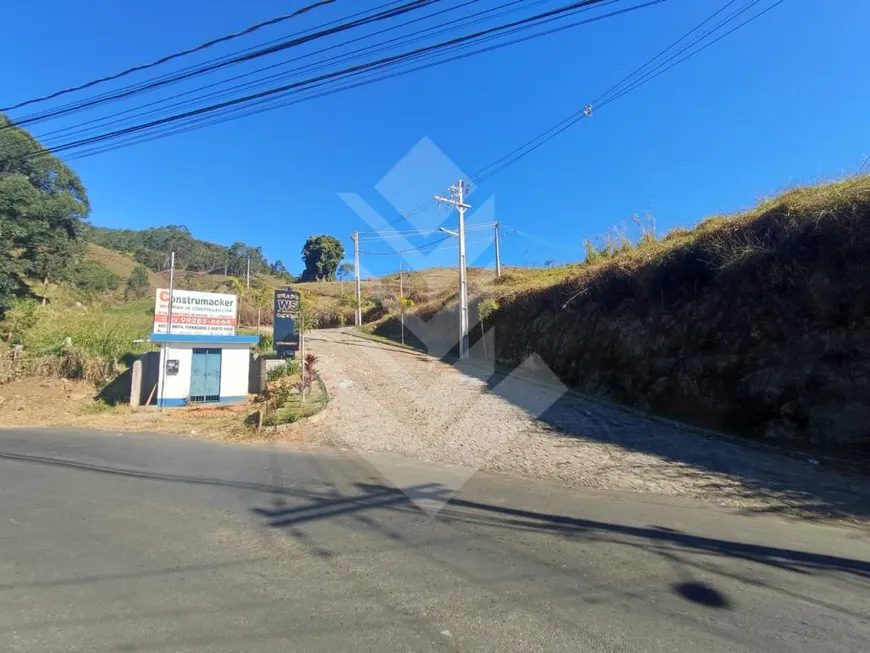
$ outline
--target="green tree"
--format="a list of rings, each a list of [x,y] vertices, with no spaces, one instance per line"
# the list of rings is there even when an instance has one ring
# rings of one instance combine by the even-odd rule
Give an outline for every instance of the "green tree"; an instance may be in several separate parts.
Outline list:
[[[38,277],[46,284],[51,280],[62,280],[84,254],[83,237],[90,208],[86,192],[78,176],[59,159],[46,152],[29,133],[11,124],[5,116],[0,113],[0,277],[4,295],[16,287],[15,278],[25,275]]]
[[[344,255],[344,249],[341,243],[336,237],[326,235],[312,236],[307,239],[302,251],[302,257],[305,267],[301,277],[301,281],[314,281],[321,280],[334,281],[338,266]]]
[[[117,289],[119,281],[118,277],[102,264],[93,260],[83,260],[75,265],[70,273],[70,277],[75,286],[80,289],[90,293],[103,293],[108,291]]]
[[[148,290],[150,285],[147,267],[141,264],[137,264],[133,269],[126,283],[125,293],[127,296],[142,297]]]
[[[261,315],[263,310],[268,308],[273,301],[274,295],[274,289],[265,285],[261,285],[251,290],[251,298],[254,306],[257,310],[257,333],[259,334],[261,319]]]
[[[271,272],[273,275],[280,276],[288,274],[288,272],[285,267],[282,261],[279,259],[274,262],[271,266]]]

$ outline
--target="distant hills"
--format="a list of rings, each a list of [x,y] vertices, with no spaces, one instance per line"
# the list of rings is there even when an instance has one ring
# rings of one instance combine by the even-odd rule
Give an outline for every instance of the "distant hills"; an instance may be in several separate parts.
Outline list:
[[[191,234],[188,228],[182,225],[168,225],[144,230],[120,229],[92,226],[88,227],[87,240],[104,248],[125,254],[156,273],[167,268],[170,252],[175,251],[176,268],[194,272],[236,276],[245,276],[247,263],[250,256],[251,274],[270,274],[290,281],[292,277],[287,271],[281,259],[271,262],[264,255],[260,246],[253,247],[238,241],[228,247],[195,238]]]

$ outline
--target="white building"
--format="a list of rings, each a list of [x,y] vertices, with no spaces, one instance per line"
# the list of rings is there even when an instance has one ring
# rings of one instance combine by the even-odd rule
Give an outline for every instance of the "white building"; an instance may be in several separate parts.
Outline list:
[[[151,333],[151,341],[160,345],[157,397],[157,405],[161,407],[176,407],[194,404],[226,404],[246,402],[249,386],[250,350],[259,340],[257,336],[211,335],[165,334]]]

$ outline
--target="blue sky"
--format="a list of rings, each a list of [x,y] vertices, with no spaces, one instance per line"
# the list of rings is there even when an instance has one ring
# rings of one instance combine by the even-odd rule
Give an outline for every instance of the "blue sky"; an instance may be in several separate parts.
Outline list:
[[[429,169],[417,177],[400,167],[391,184],[377,185],[416,146],[441,151],[454,168],[470,175],[578,109],[726,2],[721,0],[669,0],[661,5],[435,68],[233,122],[72,162],[90,193],[93,224],[132,228],[185,223],[197,237],[226,244],[238,240],[262,245],[269,259],[282,259],[291,271],[301,270],[300,249],[307,235],[329,232],[349,245],[351,230],[370,227],[338,194],[355,194],[387,222],[401,216],[389,201],[425,201],[435,191]],[[486,215],[471,215],[470,222],[497,219],[505,224],[502,253],[505,264],[541,265],[548,259],[561,263],[582,260],[582,242],[637,214],[652,213],[660,231],[691,224],[708,215],[736,211],[791,185],[833,178],[855,171],[870,153],[870,89],[867,82],[866,26],[870,23],[870,4],[863,0],[788,0],[767,15],[580,123],[473,191],[470,202],[477,207],[491,200]],[[47,1],[7,5],[0,28],[0,106],[118,71],[300,7],[303,2],[217,0],[209,2],[154,0],[146,4],[99,0]],[[208,52],[214,56],[270,40],[378,3],[340,0],[331,6]],[[372,274],[396,270],[400,256],[364,256],[363,265]],[[451,264],[456,250],[405,260],[406,265]],[[399,241],[363,243],[363,251],[394,251]],[[32,127],[36,135],[69,124],[60,121]],[[165,72],[208,58],[202,54],[166,68]],[[454,224],[455,216],[444,210],[435,219]],[[452,168],[442,162],[430,165],[445,175]],[[489,262],[492,250],[482,252],[479,262]],[[468,237],[485,240],[487,230]]]

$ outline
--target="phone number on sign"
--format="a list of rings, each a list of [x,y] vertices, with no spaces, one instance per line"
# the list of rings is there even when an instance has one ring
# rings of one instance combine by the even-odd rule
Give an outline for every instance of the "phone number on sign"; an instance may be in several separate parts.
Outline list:
[[[235,326],[235,319],[231,318],[210,318],[190,316],[172,316],[172,323],[175,324],[198,325],[205,326]]]

